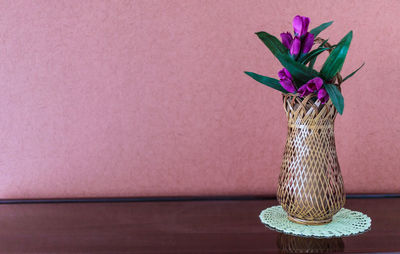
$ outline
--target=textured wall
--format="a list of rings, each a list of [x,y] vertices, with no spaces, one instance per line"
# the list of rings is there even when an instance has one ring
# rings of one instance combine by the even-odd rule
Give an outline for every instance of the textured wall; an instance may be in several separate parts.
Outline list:
[[[243,74],[244,69],[276,78],[280,65],[253,32],[264,30],[276,35],[291,28],[291,20],[297,14],[309,16],[313,27],[329,20],[336,21],[333,26],[321,34],[335,43],[350,30],[354,29],[354,39],[342,73],[347,74],[365,61],[367,65],[358,74],[343,85],[345,104],[344,115],[338,117],[336,127],[338,152],[347,192],[400,192],[400,116],[399,112],[400,84],[399,70],[400,46],[399,21],[400,1],[235,1],[34,1],[10,1],[0,1],[0,198],[78,197],[87,196],[151,196],[271,194],[275,192],[286,132],[286,123],[279,93],[257,83]]]

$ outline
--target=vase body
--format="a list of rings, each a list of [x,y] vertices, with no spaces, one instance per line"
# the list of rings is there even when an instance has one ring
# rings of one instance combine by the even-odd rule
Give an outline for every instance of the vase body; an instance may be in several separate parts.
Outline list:
[[[344,186],[336,151],[334,131],[334,123],[337,112],[330,99],[326,104],[322,104],[316,99],[314,95],[310,95],[301,100],[297,95],[287,94],[283,96],[284,106],[288,121],[288,132],[279,179],[277,194],[278,201],[287,213],[290,220],[299,223],[310,225],[315,225],[328,223],[332,220],[332,216],[338,212],[345,204],[345,197]]]

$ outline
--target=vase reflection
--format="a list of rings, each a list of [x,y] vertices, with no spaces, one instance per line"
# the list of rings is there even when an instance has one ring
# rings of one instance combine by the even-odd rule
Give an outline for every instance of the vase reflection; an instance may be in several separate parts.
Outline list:
[[[277,245],[281,253],[325,253],[340,252],[344,251],[344,243],[342,238],[316,238],[295,236],[286,234],[280,233],[277,241]]]

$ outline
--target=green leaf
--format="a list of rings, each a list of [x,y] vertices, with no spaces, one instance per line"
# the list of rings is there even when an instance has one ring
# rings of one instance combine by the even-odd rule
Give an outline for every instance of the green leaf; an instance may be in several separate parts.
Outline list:
[[[309,66],[309,68],[313,68],[317,58],[315,58],[311,60]]]
[[[350,45],[352,38],[353,34],[351,30],[337,45],[333,51],[330,54],[322,67],[320,73],[323,77],[324,79],[328,81],[332,80],[335,75],[341,70],[343,65]]]
[[[343,79],[342,82],[343,82],[354,75],[357,71],[361,69],[365,64],[364,62],[362,65],[350,74]]]
[[[319,26],[315,28],[310,31],[311,34],[314,34],[315,37],[317,37],[317,35],[328,27],[334,22],[332,21],[324,23]]]
[[[341,93],[336,85],[332,84],[324,84],[324,86],[332,101],[332,102],[339,114],[341,114],[343,113],[344,105],[344,99]]]
[[[299,60],[301,63],[305,65],[312,60],[316,59],[318,55],[322,53],[327,50],[331,49],[331,47],[327,47],[329,48],[318,48],[310,52],[303,57]]]
[[[324,46],[328,41],[330,39],[328,39],[324,40],[320,45],[319,48],[325,47]]]
[[[313,78],[318,76],[318,72],[312,69],[307,67],[300,63],[295,61],[289,54],[288,50],[276,37],[265,32],[258,32],[256,34],[270,50],[274,55],[281,63],[291,74],[297,86],[300,86],[308,81]]]
[[[245,71],[245,74],[249,75],[251,77],[255,80],[261,83],[279,91],[283,93],[288,93],[288,91],[287,91],[280,85],[279,80],[265,76],[260,75],[252,72],[249,72]]]
[[[315,58],[311,60],[309,66],[309,68],[313,68],[317,58]],[[327,39],[323,41],[318,48],[322,48],[328,41],[328,39]]]
[[[289,50],[281,43],[281,41],[274,36],[266,32],[262,31],[260,32],[255,33],[270,50],[275,56],[282,54],[289,54]]]

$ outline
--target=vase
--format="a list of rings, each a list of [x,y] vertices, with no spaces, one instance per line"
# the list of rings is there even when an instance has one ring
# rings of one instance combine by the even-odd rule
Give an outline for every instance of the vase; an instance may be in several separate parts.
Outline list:
[[[288,219],[294,222],[309,225],[315,225],[329,223],[334,215],[345,205],[345,197],[344,186],[336,151],[334,131],[334,123],[337,112],[331,100],[323,104],[312,94],[302,98],[295,94],[283,94],[283,102],[288,122],[288,133],[279,178],[277,193],[277,198],[281,206],[288,213]]]

